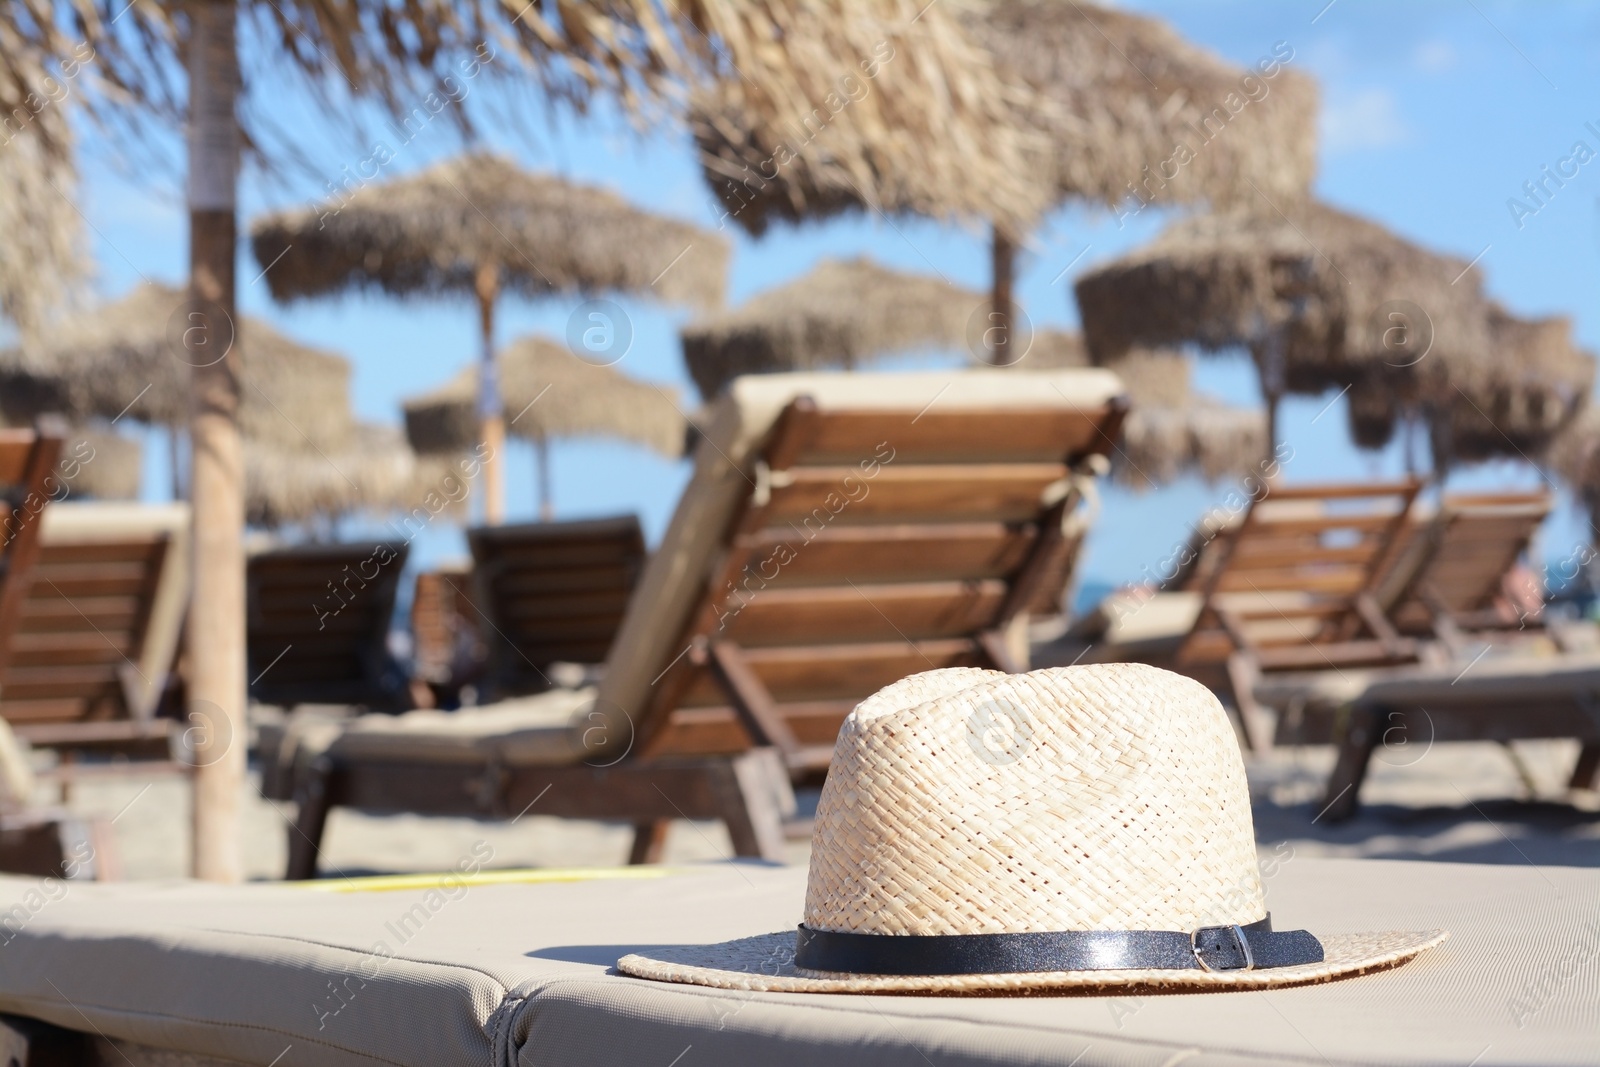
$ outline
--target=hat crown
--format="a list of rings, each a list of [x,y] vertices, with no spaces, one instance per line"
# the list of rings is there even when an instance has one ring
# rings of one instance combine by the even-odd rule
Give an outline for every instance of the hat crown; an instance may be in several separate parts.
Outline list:
[[[1254,922],[1265,915],[1246,778],[1234,731],[1216,697],[1191,679],[1141,664],[1096,664],[1013,675],[967,668],[932,671],[901,680],[858,705],[841,729],[816,815],[804,918],[812,929],[842,932],[926,935],[1125,929],[1193,930],[1199,926]]]

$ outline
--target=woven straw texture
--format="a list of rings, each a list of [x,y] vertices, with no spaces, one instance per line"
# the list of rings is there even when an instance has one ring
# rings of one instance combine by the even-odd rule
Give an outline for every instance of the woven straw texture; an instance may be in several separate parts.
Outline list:
[[[803,920],[812,929],[884,935],[946,935],[1092,930],[1176,930],[1259,921],[1265,914],[1246,779],[1234,732],[1214,695],[1192,680],[1147,665],[1118,663],[1039,670],[1022,676],[968,668],[929,671],[896,682],[859,704],[842,726],[816,817]],[[1258,971],[1096,971],[987,975],[888,977],[809,972],[793,966],[793,932],[624,957],[618,970],[640,977],[722,987],[782,991],[1015,991],[1145,986],[1173,988],[1262,987],[1322,981],[1396,964],[1443,940],[1443,931],[1357,934],[1326,938],[1324,962]]]
[[[1254,922],[1265,915],[1245,774],[1234,732],[1216,698],[1195,681],[1140,664],[1108,664],[1043,670],[1017,676],[967,670],[930,672],[903,680],[866,701],[842,727],[816,818],[804,921],[811,928],[844,932],[927,935],[1110,929],[1188,930],[1204,925]]]

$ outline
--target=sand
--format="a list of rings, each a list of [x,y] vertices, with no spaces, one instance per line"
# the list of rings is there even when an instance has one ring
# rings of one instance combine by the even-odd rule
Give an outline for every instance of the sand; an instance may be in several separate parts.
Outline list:
[[[1359,817],[1337,825],[1318,819],[1324,781],[1335,756],[1327,746],[1281,749],[1262,759],[1248,759],[1259,845],[1264,859],[1286,854],[1366,856],[1464,862],[1600,866],[1600,796],[1568,793],[1564,781],[1577,751],[1574,742],[1520,742],[1514,747],[1531,776],[1532,792],[1503,747],[1487,743],[1461,743],[1378,750],[1363,792],[1364,807]],[[611,865],[625,862],[632,830],[620,825],[526,815],[513,823],[410,816],[373,816],[335,809],[325,832],[323,871],[329,876],[443,870],[484,845],[493,851],[488,866],[501,868]],[[112,819],[122,878],[141,880],[184,877],[189,865],[189,787],[181,775],[134,773],[76,783],[67,806],[78,813]],[[250,879],[281,878],[293,805],[260,798],[253,780],[244,804],[245,866]],[[719,823],[675,822],[667,839],[665,861],[677,864],[727,859],[731,854],[727,833]],[[788,862],[806,863],[810,843],[800,839],[789,844]],[[52,787],[41,786],[40,800],[54,800]],[[803,808],[815,803],[815,794],[801,797]]]

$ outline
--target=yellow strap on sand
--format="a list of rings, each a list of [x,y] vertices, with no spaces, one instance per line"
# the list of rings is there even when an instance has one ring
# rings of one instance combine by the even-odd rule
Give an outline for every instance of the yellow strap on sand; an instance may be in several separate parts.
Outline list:
[[[341,893],[405,891],[510,884],[531,884],[604,880],[630,880],[663,878],[674,872],[668,868],[649,866],[631,867],[522,869],[484,871],[473,874],[445,872],[309,880],[288,884],[311,891]]]

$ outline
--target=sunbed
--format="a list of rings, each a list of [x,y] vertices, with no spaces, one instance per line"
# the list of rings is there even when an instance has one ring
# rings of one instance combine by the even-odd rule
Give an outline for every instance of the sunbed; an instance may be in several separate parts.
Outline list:
[[[104,1036],[118,1045],[73,1061],[139,1067],[196,1062],[177,1053],[268,1067],[694,1067],[698,1064],[859,1067],[1056,1067],[1467,1064],[1551,1067],[1600,1063],[1600,1004],[1593,987],[1600,871],[1572,867],[1383,861],[1276,854],[1264,877],[1275,925],[1323,931],[1444,928],[1447,942],[1401,967],[1333,983],[1262,991],[1039,996],[912,996],[760,993],[654,982],[613,973],[618,957],[667,945],[707,943],[795,928],[803,914],[806,870],[740,864],[595,872],[470,872],[495,865],[492,851],[481,845],[444,878],[360,881],[341,892],[287,885],[223,887],[176,883],[73,887],[61,900],[43,900],[36,880],[0,879],[0,1011],[66,1028],[34,1035],[93,1046]]]
[[[1186,572],[1183,589],[1126,591],[1110,599],[1073,635],[1083,646],[1074,654],[1083,662],[1135,659],[1186,673],[1233,698],[1245,743],[1255,752],[1271,749],[1276,727],[1268,708],[1300,710],[1308,703],[1336,704],[1358,693],[1372,670],[1417,663],[1427,652],[1420,642],[1394,631],[1375,596],[1421,483],[1409,481],[1394,484],[1271,486],[1235,520],[1197,533],[1180,559],[1205,561]]]
[[[825,772],[837,729],[854,703],[896,679],[932,667],[976,665],[1025,670],[1027,609],[1047,598],[1046,583],[1065,583],[1092,509],[1093,485],[1127,410],[1120,382],[1108,371],[765,375],[741,379],[716,403],[696,455],[694,476],[631,599],[593,702],[566,709],[559,692],[525,699],[522,731],[500,712],[468,743],[468,718],[448,735],[455,757],[440,756],[441,735],[400,722],[364,724],[306,763],[298,824],[291,833],[291,877],[309,876],[329,807],[511,817],[520,812],[628,820],[636,825],[634,861],[657,858],[668,819],[722,818],[740,855],[781,856],[781,816],[794,806],[788,779]]]
[[[0,675],[10,684],[12,674],[33,655],[25,646],[36,631],[29,610],[31,588],[41,552],[42,516],[50,510],[50,505],[69,491],[58,468],[65,429],[48,419],[36,430],[0,429],[0,492],[4,496],[3,536],[0,540]],[[56,809],[33,807],[34,777],[23,745],[19,745],[8,722],[0,721],[0,869],[55,876],[84,873],[81,865],[68,866],[89,842],[89,824]]]
[[[389,651],[388,638],[400,575],[409,549],[405,543],[377,541],[346,544],[314,544],[255,553],[247,563],[247,649],[250,699],[261,703],[291,707],[301,704],[348,704],[393,711],[410,705],[405,682]]]
[[[1536,532],[1554,506],[1548,492],[1455,495],[1445,497],[1433,516],[1418,515],[1407,525],[1376,594],[1400,633],[1442,639],[1456,652],[1462,652],[1470,636],[1538,629],[1540,619],[1527,591],[1510,588],[1511,579]]]
[[[51,424],[38,431],[21,429],[0,429],[0,491],[4,498],[4,538],[0,545],[0,670],[4,670],[16,653],[14,638],[21,628],[32,573],[40,552],[40,517],[51,501],[65,494],[65,489],[55,468],[61,452],[64,428]]]
[[[637,517],[628,515],[603,519],[480,527],[467,531],[474,561],[470,589],[470,605],[483,632],[488,654],[482,696],[486,699],[536,692],[550,687],[549,667],[557,662],[597,666],[605,661],[646,558],[645,543]]]
[[[482,634],[484,628],[472,598],[470,566],[450,566],[417,573],[410,610],[411,654],[411,694],[416,707],[454,707],[459,703],[462,687],[479,683],[487,654]]]
[[[1344,712],[1337,763],[1329,779],[1322,807],[1325,819],[1334,821],[1354,815],[1359,805],[1359,793],[1372,754],[1386,742],[1406,744],[1408,752],[1425,753],[1434,743],[1473,740],[1507,741],[1542,738],[1578,738],[1581,747],[1568,784],[1573,788],[1593,789],[1600,766],[1600,656],[1507,654],[1423,670],[1415,669],[1370,682]]]
[[[189,588],[189,510],[186,504],[81,503],[69,500],[46,508],[42,517],[38,558],[28,581],[10,657],[0,675],[0,712],[23,741],[73,752],[94,751],[167,759],[171,720],[157,715],[176,665]]]

